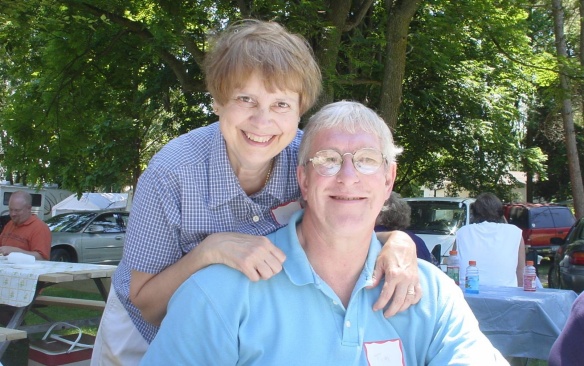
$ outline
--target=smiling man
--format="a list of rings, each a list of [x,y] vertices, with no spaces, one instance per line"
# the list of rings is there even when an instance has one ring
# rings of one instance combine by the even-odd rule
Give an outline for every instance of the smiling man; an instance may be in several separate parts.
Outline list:
[[[240,272],[223,265],[212,265],[190,277],[174,294],[160,330],[143,359],[143,365],[177,364],[208,365],[442,365],[450,364],[497,365],[508,364],[482,333],[459,288],[433,265],[424,261],[418,261],[422,288],[425,295],[419,303],[388,319],[371,309],[382,288],[366,289],[371,282],[376,258],[382,248],[373,231],[377,215],[391,192],[396,173],[395,157],[401,150],[394,145],[388,126],[370,109],[356,102],[338,102],[326,106],[311,118],[306,128],[300,148],[297,174],[305,209],[293,215],[288,225],[268,236],[286,255],[283,270],[267,281],[253,282]]]

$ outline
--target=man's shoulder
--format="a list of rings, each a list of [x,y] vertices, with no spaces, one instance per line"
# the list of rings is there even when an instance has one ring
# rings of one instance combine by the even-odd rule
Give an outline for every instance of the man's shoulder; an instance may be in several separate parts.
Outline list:
[[[274,277],[267,280],[252,281],[240,271],[222,264],[213,264],[191,275],[175,292],[169,304],[169,309],[179,309],[190,308],[198,311],[211,310],[225,320],[230,319],[226,322],[231,324],[243,314],[247,313],[252,305],[263,300],[271,292],[266,287],[273,288],[273,286],[279,287],[274,281]]]
[[[440,298],[444,298],[444,294],[453,291],[460,291],[460,288],[453,286],[453,281],[437,266],[427,261],[418,258],[418,263],[420,282],[423,288],[424,293],[422,297],[422,301],[432,298],[436,299]]]
[[[27,221],[28,222],[30,221],[31,226],[47,228],[48,230],[48,225],[41,219],[37,216],[33,214]]]
[[[209,295],[216,296],[223,296],[220,294],[225,294],[228,296],[233,296],[232,290],[236,290],[239,292],[248,288],[251,281],[240,271],[223,264],[212,264],[200,270],[192,275],[181,287],[185,287],[198,289]]]
[[[435,279],[435,276],[440,273],[443,273],[437,266],[431,263],[421,259],[418,259],[418,267],[423,276],[426,276]]]
[[[14,228],[15,226],[14,222],[11,220],[9,220],[4,226],[3,231],[7,229],[8,228]]]
[[[24,222],[16,227],[31,227],[39,225],[39,223],[46,225],[39,217],[34,214],[30,214],[32,215]],[[13,223],[12,220],[10,223],[14,224]]]

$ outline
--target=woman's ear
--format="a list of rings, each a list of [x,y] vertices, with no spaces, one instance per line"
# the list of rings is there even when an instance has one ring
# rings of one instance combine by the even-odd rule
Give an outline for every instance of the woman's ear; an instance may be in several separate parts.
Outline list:
[[[219,116],[220,114],[221,105],[220,105],[214,100],[213,99],[212,106],[212,110],[215,115]]]

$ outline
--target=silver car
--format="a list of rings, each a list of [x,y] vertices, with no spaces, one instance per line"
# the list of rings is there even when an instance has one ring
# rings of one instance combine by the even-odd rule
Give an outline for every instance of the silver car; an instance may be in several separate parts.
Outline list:
[[[81,212],[72,212],[54,216],[46,221],[52,234],[51,261],[57,261],[102,264],[118,264],[122,257],[123,247],[129,212],[125,211],[83,211]]]

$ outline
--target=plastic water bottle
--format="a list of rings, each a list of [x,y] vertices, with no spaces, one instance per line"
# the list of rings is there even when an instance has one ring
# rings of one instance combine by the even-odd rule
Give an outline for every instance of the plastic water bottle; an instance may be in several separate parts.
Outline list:
[[[533,261],[527,261],[524,269],[523,280],[523,287],[525,291],[536,291],[536,280],[537,276]]]
[[[465,292],[472,294],[479,294],[479,271],[476,265],[476,261],[470,259],[469,264],[466,270],[465,283]]]
[[[447,263],[447,272],[446,272],[449,277],[453,279],[456,284],[456,285],[460,285],[460,260],[458,256],[457,251],[454,250],[449,252],[449,255]]]

